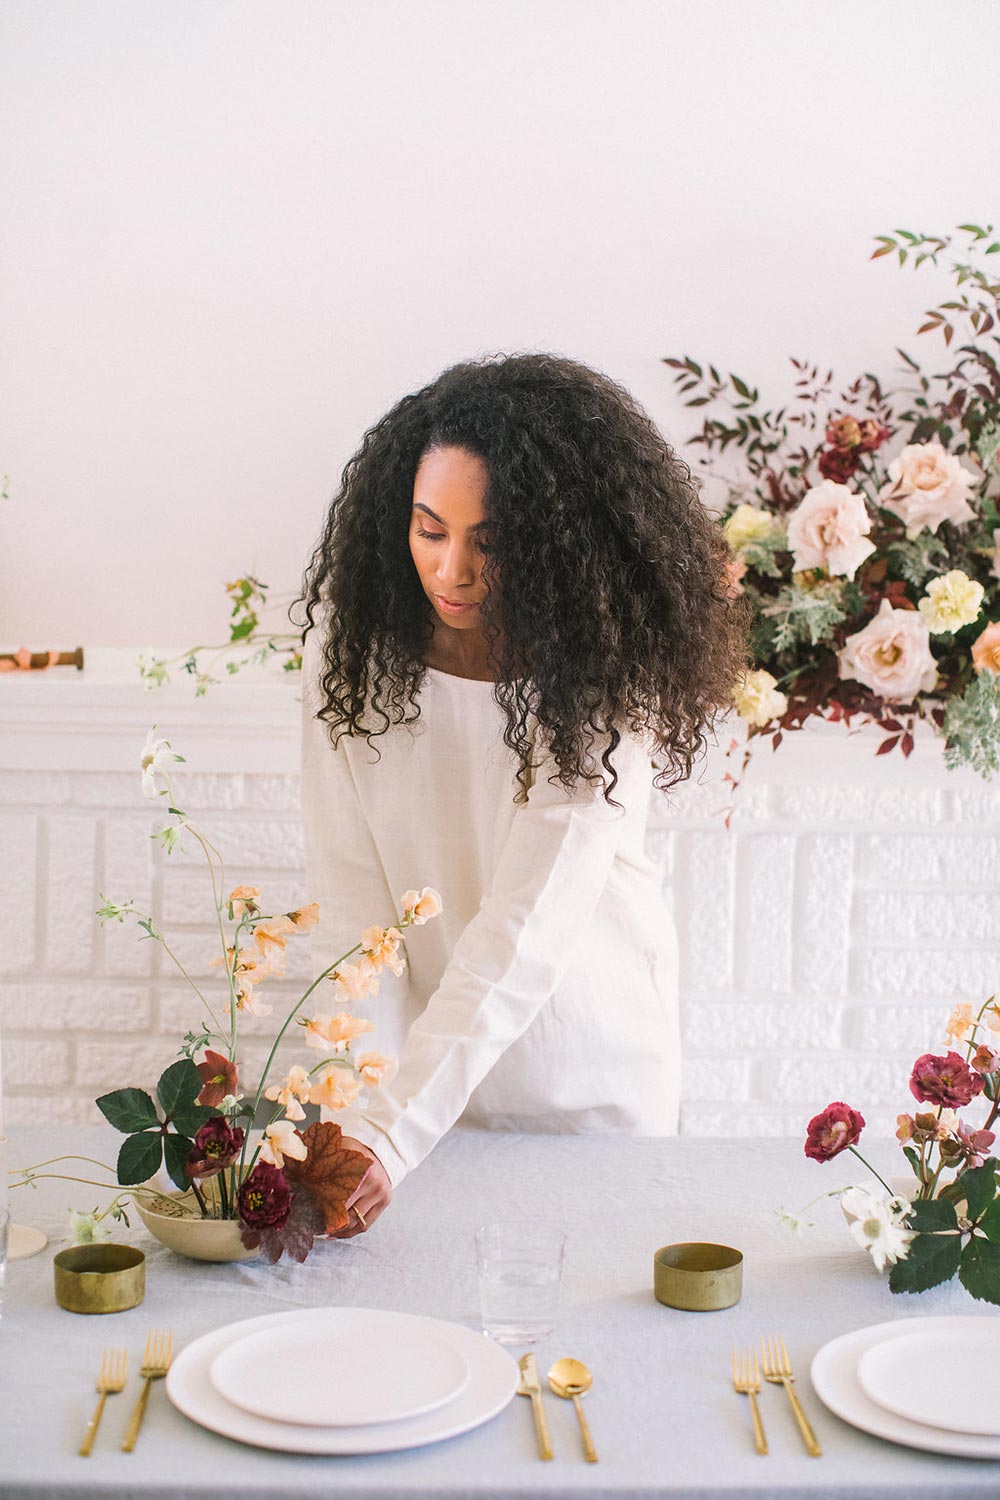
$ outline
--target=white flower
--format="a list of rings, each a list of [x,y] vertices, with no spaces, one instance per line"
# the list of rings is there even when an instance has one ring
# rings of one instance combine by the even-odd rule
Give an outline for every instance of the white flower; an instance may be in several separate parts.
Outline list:
[[[260,1160],[269,1163],[278,1168],[282,1168],[286,1157],[297,1160],[305,1160],[308,1148],[297,1132],[293,1123],[287,1119],[269,1124],[264,1133],[265,1138],[260,1150]]]
[[[813,1221],[807,1220],[799,1214],[788,1211],[782,1207],[774,1211],[783,1227],[794,1234],[799,1235],[807,1228],[813,1227]]]
[[[979,616],[985,591],[983,585],[969,577],[963,570],[953,569],[942,575],[929,581],[926,587],[925,596],[918,601],[918,608],[925,620],[931,633],[936,634],[955,631],[974,622]]]
[[[96,1212],[88,1214],[69,1209],[68,1214],[69,1230],[75,1244],[89,1244],[110,1240],[110,1227],[98,1219]]]
[[[773,719],[781,716],[786,711],[788,702],[786,695],[777,689],[777,681],[772,674],[763,669],[743,673],[734,688],[732,701],[740,717],[753,726],[762,727]]]
[[[156,780],[156,773],[162,771],[169,761],[184,761],[185,757],[170,750],[168,741],[164,739],[155,740],[155,724],[148,732],[141,758],[142,782],[142,790],[144,795],[151,798],[166,794],[165,790],[157,787]]]
[[[856,680],[887,701],[910,701],[918,693],[931,691],[937,683],[937,665],[929,646],[929,631],[923,616],[917,611],[894,608],[887,598],[883,598],[878,612],[863,629],[848,637],[838,655],[840,678]]]
[[[793,566],[797,572],[821,567],[829,574],[853,578],[858,566],[877,549],[868,538],[871,522],[862,496],[845,485],[828,479],[809,490],[789,519],[787,530],[788,547],[794,553]]]
[[[974,513],[966,499],[968,491],[976,482],[976,476],[962,467],[958,458],[946,452],[938,439],[928,443],[907,445],[888,467],[889,482],[879,490],[880,504],[904,521],[908,538],[912,539],[925,527],[935,534],[942,521],[961,524],[973,519]]]
[[[879,1199],[860,1187],[850,1187],[841,1194],[841,1205],[849,1224],[850,1232],[859,1245],[868,1250],[876,1267],[880,1271],[906,1256],[915,1231],[903,1228],[901,1221],[911,1206],[906,1199],[897,1196],[886,1200]]]

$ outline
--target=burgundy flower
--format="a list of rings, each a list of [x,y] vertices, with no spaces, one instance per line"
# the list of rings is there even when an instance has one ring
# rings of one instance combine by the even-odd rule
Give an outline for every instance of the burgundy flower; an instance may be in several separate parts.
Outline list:
[[[845,483],[853,476],[860,466],[859,449],[855,448],[849,449],[833,448],[825,449],[818,457],[818,467],[823,477],[838,483]]]
[[[239,1189],[238,1202],[240,1217],[246,1225],[256,1228],[281,1227],[288,1219],[292,1206],[292,1192],[283,1171],[260,1161]]]
[[[204,1060],[196,1065],[203,1080],[204,1086],[198,1096],[197,1104],[210,1108],[217,1108],[225,1097],[236,1094],[237,1086],[237,1066],[225,1056],[209,1049],[205,1054]]]
[[[845,1103],[837,1101],[830,1104],[819,1114],[809,1121],[804,1149],[807,1156],[821,1162],[829,1160],[856,1143],[865,1124],[863,1116]]]
[[[980,1073],[985,1074],[1000,1071],[1000,1054],[986,1044],[979,1044],[970,1061],[971,1067]]]
[[[910,1091],[918,1101],[951,1108],[960,1108],[970,1103],[971,1099],[983,1090],[983,1077],[972,1071],[957,1052],[950,1051],[943,1057],[927,1053],[916,1060],[909,1082]]]
[[[186,1163],[187,1174],[193,1178],[206,1178],[214,1175],[232,1163],[241,1152],[244,1141],[244,1130],[240,1127],[231,1127],[223,1117],[217,1116],[198,1129]]]
[[[863,451],[873,452],[891,437],[890,429],[874,419],[865,419],[860,425],[860,446]]]
[[[974,1168],[982,1166],[995,1140],[994,1132],[987,1130],[969,1130],[963,1122],[959,1121],[956,1127],[957,1137],[966,1157],[967,1167]]]

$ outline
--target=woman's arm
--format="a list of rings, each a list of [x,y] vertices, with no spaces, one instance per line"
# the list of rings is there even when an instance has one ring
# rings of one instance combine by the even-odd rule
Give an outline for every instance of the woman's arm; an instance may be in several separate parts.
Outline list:
[[[646,740],[625,733],[613,756],[619,779],[611,794],[623,807],[608,807],[600,788],[580,781],[572,794],[547,778],[555,763],[546,756],[524,803],[518,806],[489,891],[457,942],[447,968],[423,1012],[411,1026],[396,1078],[381,1087],[364,1116],[352,1123],[352,1133],[378,1154],[393,1186],[426,1155],[460,1115],[471,1094],[505,1049],[521,1036],[557,986],[572,957],[574,943],[590,921],[609,873],[620,838],[620,823],[630,802],[645,795],[652,773]],[[610,778],[597,760],[597,768],[608,782]]]

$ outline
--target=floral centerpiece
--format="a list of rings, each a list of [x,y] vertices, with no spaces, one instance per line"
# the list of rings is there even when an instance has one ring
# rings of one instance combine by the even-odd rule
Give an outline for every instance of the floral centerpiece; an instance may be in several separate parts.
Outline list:
[[[434,888],[408,889],[401,897],[402,916],[394,925],[366,927],[357,943],[326,968],[294,1003],[278,1027],[259,1077],[247,1087],[239,1061],[241,1016],[273,1013],[260,992],[267,978],[285,974],[288,941],[309,931],[321,918],[315,901],[290,912],[265,912],[259,887],[239,884],[223,895],[227,883],[222,855],[177,803],[168,766],[183,759],[152,727],[142,752],[142,790],[151,798],[167,797],[171,822],[152,836],[170,854],[186,835],[202,849],[210,871],[220,952],[209,964],[222,969],[223,993],[214,999],[195,982],[152,919],[132,903],[105,899],[97,913],[104,922],[135,918],[146,939],[158,942],[196,996],[201,1012],[198,1025],[184,1035],[179,1058],[165,1067],[153,1094],[138,1087],[118,1088],[95,1101],[106,1119],[125,1135],[114,1170],[118,1185],[130,1189],[90,1216],[71,1211],[70,1226],[78,1240],[106,1237],[108,1218],[124,1218],[129,1197],[183,1212],[148,1182],[162,1168],[201,1219],[237,1220],[243,1247],[262,1250],[273,1263],[284,1253],[304,1261],[316,1236],[334,1233],[348,1224],[347,1203],[370,1166],[370,1158],[344,1145],[340,1126],[324,1119],[299,1130],[308,1103],[334,1113],[357,1102],[363,1087],[377,1087],[395,1074],[396,1061],[372,1050],[354,1057],[351,1045],[373,1028],[373,1022],[351,1014],[344,1005],[377,994],[383,968],[399,976],[405,967],[400,945],[405,929],[423,924],[444,909]],[[306,1060],[273,1077],[278,1047],[294,1023]],[[48,1168],[69,1157],[23,1169],[20,1182],[30,1183]],[[258,1132],[253,1127],[259,1110],[271,1105],[270,1118]]]
[[[918,333],[940,332],[952,356],[947,368],[930,374],[900,348],[907,384],[889,391],[869,372],[835,393],[832,372],[793,358],[796,391],[788,405],[765,409],[752,382],[686,356],[666,358],[688,407],[706,408],[702,428],[688,440],[707,455],[701,473],[727,487],[719,519],[732,550],[729,587],[748,595],[753,606],[752,647],[756,665],[737,685],[733,703],[747,727],[743,769],[756,736],[770,736],[773,749],[811,718],[875,724],[885,733],[876,752],[911,754],[918,717],[943,736],[945,765],[969,764],[986,778],[1000,767],[1000,566],[998,562],[1000,407],[999,284],[987,258],[1000,251],[991,226],[962,225],[969,247],[955,258],[951,238],[902,231],[880,237],[872,259],[895,253],[900,265],[947,264],[961,290],[927,315]],[[738,454],[739,477],[724,473],[724,454]]]
[[[927,1053],[915,1060],[908,1084],[917,1110],[898,1115],[896,1134],[915,1180],[912,1193],[895,1193],[856,1149],[865,1121],[858,1111],[842,1101],[833,1102],[808,1122],[805,1155],[824,1164],[847,1150],[859,1158],[885,1190],[881,1196],[856,1185],[821,1196],[838,1196],[854,1239],[869,1252],[879,1271],[890,1267],[889,1286],[893,1292],[920,1292],[949,1280],[956,1274],[974,1298],[1000,1304],[1000,1203],[997,1160],[991,1154],[1000,1106],[1000,1008],[993,995],[977,1011],[968,1002],[957,1005],[947,1020],[944,1054]],[[980,1124],[968,1124],[958,1112],[979,1099],[989,1106]],[[800,1215],[781,1215],[794,1229],[802,1226]]]

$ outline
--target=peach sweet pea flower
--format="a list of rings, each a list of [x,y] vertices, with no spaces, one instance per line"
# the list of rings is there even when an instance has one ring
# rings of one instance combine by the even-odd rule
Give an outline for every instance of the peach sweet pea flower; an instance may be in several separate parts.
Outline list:
[[[305,1160],[308,1147],[298,1134],[293,1123],[287,1119],[270,1124],[264,1131],[264,1141],[260,1150],[260,1159],[281,1170],[286,1157],[295,1160]]]
[[[356,1001],[378,993],[379,982],[376,970],[370,961],[364,959],[358,963],[341,965],[327,977],[338,989],[339,993],[348,1000]]]
[[[978,674],[985,670],[1000,673],[1000,620],[987,625],[972,646],[972,659],[975,670]]]
[[[398,952],[401,934],[394,928],[383,928],[376,925],[365,929],[361,935],[363,959],[368,961],[372,972],[383,966],[387,967],[397,976],[402,974],[404,967],[403,957]]]
[[[334,1065],[319,1076],[310,1091],[310,1102],[330,1110],[335,1111],[349,1107],[355,1102],[361,1090],[361,1084],[347,1068]]]
[[[320,1014],[303,1023],[306,1044],[318,1050],[325,1052],[342,1052],[351,1041],[374,1029],[374,1023],[341,1011],[335,1016]]]
[[[398,1061],[378,1053],[366,1053],[359,1056],[356,1063],[358,1073],[363,1081],[371,1087],[378,1087],[390,1081],[398,1070]]]
[[[284,932],[291,930],[287,924],[282,926],[283,918],[269,925],[259,924],[254,928],[254,941],[269,966],[271,972],[278,976],[284,975],[287,964],[287,942]]]
[[[307,931],[319,921],[320,915],[320,910],[317,902],[312,902],[307,905],[286,914],[288,920],[296,933]]]
[[[966,1001],[955,1006],[948,1018],[945,1031],[945,1044],[961,1042],[972,1030],[976,1023],[976,1013],[972,1005]]]
[[[292,1121],[302,1120],[306,1115],[300,1104],[308,1101],[311,1085],[309,1074],[303,1066],[295,1065],[291,1069],[281,1085],[273,1085],[265,1090],[265,1097],[269,1100],[282,1104],[285,1108],[286,1119]]]
[[[848,637],[839,654],[839,678],[856,680],[888,701],[910,701],[919,692],[933,689],[937,681],[937,665],[929,646],[929,629],[919,612],[894,608],[888,599],[883,599],[877,614],[862,630]]]
[[[232,907],[232,915],[234,920],[238,920],[247,911],[260,910],[256,899],[260,896],[261,892],[260,888],[244,885],[239,885],[230,892],[228,900]]]
[[[408,925],[421,925],[444,909],[440,895],[434,888],[426,887],[420,893],[413,889],[406,890],[400,899],[404,912],[404,919]]]
[[[938,439],[924,444],[908,444],[888,466],[889,482],[880,489],[879,498],[883,507],[904,520],[908,537],[912,540],[924,527],[935,533],[943,520],[959,525],[972,519],[974,514],[966,499],[968,491],[976,482],[976,476],[962,467],[958,458],[946,452]]]
[[[796,572],[822,567],[828,574],[853,578],[857,569],[877,548],[868,538],[871,522],[862,496],[848,486],[827,479],[808,491],[789,519],[787,527],[787,543],[794,556],[793,565]]]

